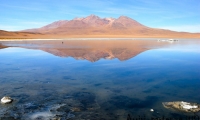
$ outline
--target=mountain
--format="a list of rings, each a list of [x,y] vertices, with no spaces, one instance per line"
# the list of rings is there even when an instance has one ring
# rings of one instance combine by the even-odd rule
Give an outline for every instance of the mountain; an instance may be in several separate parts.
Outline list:
[[[135,28],[139,29],[143,29],[147,28],[147,27],[132,19],[128,17],[124,16],[119,17],[118,19],[112,18],[101,18],[95,15],[90,15],[90,16],[83,18],[76,18],[72,20],[68,21],[59,21],[55,22],[43,27],[36,29],[23,30],[26,32],[44,33],[49,34],[55,33],[60,34],[82,34],[89,34],[102,33],[106,34],[107,33],[111,33],[108,31],[112,30],[111,32],[116,30],[121,31],[127,29],[135,29]]]
[[[124,16],[120,16],[118,19],[114,20],[113,24],[112,22],[112,27],[116,28],[118,26],[120,28],[141,28],[139,27],[144,28],[148,28],[138,22],[128,17]]]
[[[27,38],[84,38],[93,37],[91,38],[101,37],[105,38],[106,37],[112,37],[116,38],[123,37],[121,38],[128,37],[155,37],[176,38],[200,38],[200,33],[195,33],[179,32],[162,29],[151,28],[144,25],[126,16],[121,16],[118,18],[101,18],[95,15],[91,15],[86,17],[80,18],[75,18],[71,20],[63,20],[57,21],[47,25],[40,28],[37,28],[20,31],[20,32],[24,32],[28,34],[36,34],[34,35],[28,35],[26,36],[22,35],[18,37]],[[0,34],[0,38],[2,38],[1,33]],[[8,37],[10,37],[9,34]]]
[[[69,21],[67,20],[61,20],[54,22],[45,26],[38,29],[32,29],[24,30],[24,32],[30,32],[37,33],[41,33],[45,31],[46,32],[51,29],[54,29],[59,27],[63,25]]]
[[[0,49],[7,48],[7,46],[5,46],[0,43]]]

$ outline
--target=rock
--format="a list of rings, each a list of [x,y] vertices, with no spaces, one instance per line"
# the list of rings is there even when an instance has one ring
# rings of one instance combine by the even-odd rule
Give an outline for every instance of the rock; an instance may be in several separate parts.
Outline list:
[[[151,112],[154,112],[154,109],[150,109]]]
[[[12,102],[14,100],[11,98],[6,96],[1,99],[1,103],[6,104],[8,104]]]
[[[162,103],[164,107],[170,109],[170,108],[173,109],[186,112],[196,112],[200,111],[200,105],[196,103],[192,103],[181,101],[176,101],[172,102],[164,102]]]

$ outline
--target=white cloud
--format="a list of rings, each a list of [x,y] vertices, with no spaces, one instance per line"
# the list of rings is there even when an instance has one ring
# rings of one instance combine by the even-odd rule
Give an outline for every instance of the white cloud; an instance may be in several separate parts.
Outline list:
[[[96,10],[95,12],[109,14],[113,14],[122,15],[129,14],[133,15],[137,15],[137,13],[131,10],[120,8],[106,8],[108,9],[100,10]]]
[[[1,6],[11,9],[19,9],[29,11],[38,11],[42,12],[40,11],[44,12],[45,11],[46,13],[47,10],[41,7],[37,6],[38,7],[24,6],[10,5],[1,4],[0,6]],[[34,6],[34,5],[33,4],[33,6]]]

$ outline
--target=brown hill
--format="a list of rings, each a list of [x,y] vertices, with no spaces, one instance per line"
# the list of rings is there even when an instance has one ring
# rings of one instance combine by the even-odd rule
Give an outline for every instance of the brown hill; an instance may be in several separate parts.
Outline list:
[[[181,38],[200,38],[200,33],[196,33],[178,32],[168,30],[151,28],[144,25],[130,18],[125,16],[121,16],[117,19],[113,18],[101,18],[97,16],[93,15],[92,15],[82,18],[77,18],[70,20],[71,21],[65,20],[57,21],[43,27],[34,29],[23,30],[22,32],[28,32],[27,34],[35,33],[35,35],[27,35],[21,34],[18,36],[25,38],[71,38],[76,37],[80,38],[89,37],[116,37],[114,38],[121,37],[152,37]],[[2,38],[1,34],[0,38]]]
[[[131,29],[136,28],[148,28],[138,22],[130,18],[125,16],[122,16],[120,17],[113,22],[112,27],[116,28],[117,25],[119,28],[128,28],[130,29],[133,28]]]
[[[0,43],[0,49],[7,48],[7,46],[5,46]]]
[[[150,28],[144,25],[143,25],[136,21],[130,18],[125,16],[121,16],[117,19],[113,18],[101,18],[97,16],[93,15],[91,15],[84,18],[76,18],[72,20],[68,21],[60,21],[60,25],[55,25],[56,23],[49,24],[57,27],[45,27],[46,28],[45,30],[44,27],[32,30],[34,31],[27,30],[30,32],[36,32],[44,34],[52,35],[55,37],[59,36],[60,37],[193,37],[200,37],[199,33],[196,34],[194,33],[178,32],[167,30]]]
[[[38,29],[32,29],[24,30],[24,32],[26,32],[39,33],[48,32],[48,30],[54,29],[59,27],[68,22],[68,20],[59,20],[61,21],[57,21],[47,25]]]
[[[11,39],[16,38],[14,39],[28,38],[37,38],[37,36],[44,37],[44,35],[40,33],[28,32],[10,32],[2,30],[0,30],[0,39]]]
[[[97,34],[102,34],[102,32],[105,36],[106,34],[110,35],[110,33],[113,33],[114,36],[116,34],[112,32],[118,31],[122,32],[130,30],[135,29],[139,30],[140,29],[145,29],[149,28],[132,19],[125,16],[122,16],[117,19],[111,18],[103,18],[103,19],[99,17],[94,15],[90,15],[90,16],[83,18],[76,18],[72,20],[68,21],[61,21],[55,22],[41,28],[35,29],[23,30],[26,32],[32,32],[50,34],[67,34],[75,34],[73,35],[80,34],[90,35]],[[50,27],[52,26],[57,26],[55,27]],[[56,23],[60,22],[59,23],[59,24]],[[130,34],[131,31],[129,31]]]

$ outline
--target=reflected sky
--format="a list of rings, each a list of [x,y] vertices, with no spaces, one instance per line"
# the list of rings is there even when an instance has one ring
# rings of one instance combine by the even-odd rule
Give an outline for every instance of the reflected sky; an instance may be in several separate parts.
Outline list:
[[[16,100],[13,104],[17,107],[20,112],[21,108],[18,106],[33,102],[36,104],[47,106],[51,104],[56,104],[60,102],[65,103],[69,102],[67,96],[72,96],[73,100],[77,102],[80,94],[90,93],[88,99],[94,98],[100,107],[89,110],[85,109],[80,112],[70,112],[76,115],[75,119],[80,119],[82,115],[89,116],[88,112],[92,114],[99,114],[106,119],[116,118],[117,120],[126,119],[128,113],[135,117],[144,113],[147,117],[156,116],[192,115],[175,111],[171,111],[164,108],[161,103],[167,101],[182,101],[195,102],[199,103],[200,94],[198,93],[200,84],[200,62],[199,41],[189,41],[180,40],[176,43],[160,42],[156,40],[141,41],[128,41],[124,42],[116,41],[100,41],[96,42],[92,41],[86,41],[87,43],[76,41],[63,41],[42,41],[42,43],[38,41],[30,41],[25,43],[11,42],[1,42],[1,44],[9,47],[0,49],[0,84],[0,97],[7,95],[11,96]],[[34,109],[27,110],[27,116],[35,112],[43,112],[44,109]],[[160,114],[148,112],[152,108]],[[15,112],[11,106],[8,111]],[[42,101],[45,99],[49,100],[44,103]],[[94,103],[90,100],[92,107]],[[1,105],[1,108],[8,109]],[[87,119],[93,119],[91,117]]]
[[[0,43],[3,44],[0,46],[14,47],[18,47],[32,49],[36,49],[44,51],[52,54],[56,56],[65,57],[72,57],[78,60],[87,60],[93,62],[97,61],[103,58],[104,59],[113,59],[117,58],[121,61],[127,60],[147,50],[161,48],[179,48],[180,45],[189,45],[188,43],[184,41],[176,42],[170,43],[172,42],[160,42],[154,39],[146,40],[129,40],[124,40],[74,40],[67,40],[63,41],[59,40],[55,41],[16,41],[18,42],[12,41],[8,42],[4,42]]]

